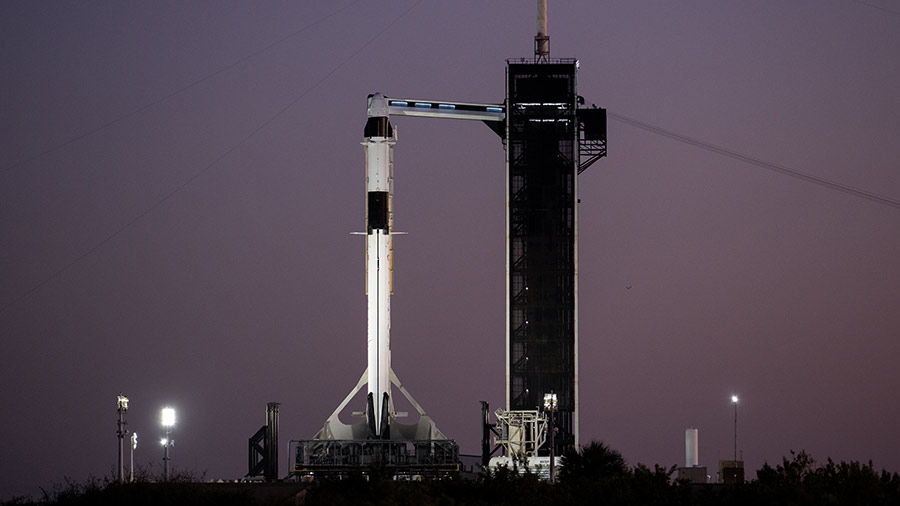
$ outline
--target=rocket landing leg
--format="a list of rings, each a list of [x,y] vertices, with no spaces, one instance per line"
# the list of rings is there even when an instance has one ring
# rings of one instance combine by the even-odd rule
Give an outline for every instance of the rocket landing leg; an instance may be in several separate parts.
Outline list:
[[[322,429],[315,435],[314,440],[356,440],[383,439],[395,441],[438,440],[446,440],[446,436],[438,429],[433,421],[400,382],[392,368],[390,374],[390,382],[398,389],[417,412],[420,418],[416,424],[405,424],[398,422],[396,418],[404,415],[394,410],[393,401],[386,393],[382,401],[382,425],[384,429],[381,435],[374,434],[374,400],[371,395],[367,395],[367,412],[354,412],[353,415],[364,416],[366,420],[353,424],[345,424],[340,420],[339,416],[349,403],[367,384],[368,371],[364,371],[358,383],[350,392],[326,421]]]

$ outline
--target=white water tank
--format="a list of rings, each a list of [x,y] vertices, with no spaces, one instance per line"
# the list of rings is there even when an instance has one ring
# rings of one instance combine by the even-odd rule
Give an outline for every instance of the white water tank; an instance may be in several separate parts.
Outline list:
[[[698,432],[698,428],[687,428],[685,432],[685,467],[695,467],[699,466],[699,453]]]

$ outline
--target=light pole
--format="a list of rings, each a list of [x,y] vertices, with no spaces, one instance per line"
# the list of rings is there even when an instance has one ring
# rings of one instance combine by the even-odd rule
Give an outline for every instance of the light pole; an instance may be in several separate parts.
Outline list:
[[[130,478],[130,482],[134,482],[134,451],[137,446],[137,433],[133,431],[131,438],[131,455]]]
[[[165,436],[161,441],[161,443],[164,447],[164,480],[169,481],[169,463],[170,459],[169,454],[169,448],[174,444],[174,440],[170,439],[170,434],[172,426],[175,424],[175,409],[167,407],[162,409],[162,424],[165,428]]]
[[[734,450],[733,461],[737,463],[737,415],[738,395],[732,395],[731,399],[734,406]]]
[[[544,395],[544,407],[550,411],[550,424],[549,428],[550,432],[550,482],[551,484],[555,483],[555,460],[554,456],[555,452],[554,435],[555,431],[554,418],[555,411],[557,407],[557,395],[552,392]]]
[[[119,442],[118,455],[118,481],[123,484],[124,481],[124,437],[127,432],[125,425],[128,423],[124,420],[124,416],[128,408],[128,398],[120,393],[117,397],[117,411],[118,415],[117,430],[117,434]]]

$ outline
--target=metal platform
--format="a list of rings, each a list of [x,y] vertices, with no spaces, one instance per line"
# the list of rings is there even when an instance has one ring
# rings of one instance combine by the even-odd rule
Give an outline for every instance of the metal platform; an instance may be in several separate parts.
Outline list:
[[[402,441],[380,440],[299,440],[289,442],[295,457],[294,474],[301,476],[307,475],[343,477],[353,472],[363,472],[378,469],[399,477],[426,476],[437,477],[459,472],[459,448],[454,440],[420,440]]]

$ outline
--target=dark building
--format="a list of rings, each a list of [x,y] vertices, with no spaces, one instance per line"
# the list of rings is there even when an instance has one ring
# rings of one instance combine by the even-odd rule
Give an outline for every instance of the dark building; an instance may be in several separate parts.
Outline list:
[[[718,478],[719,483],[728,484],[739,484],[744,483],[744,470],[743,461],[739,460],[720,460]]]

